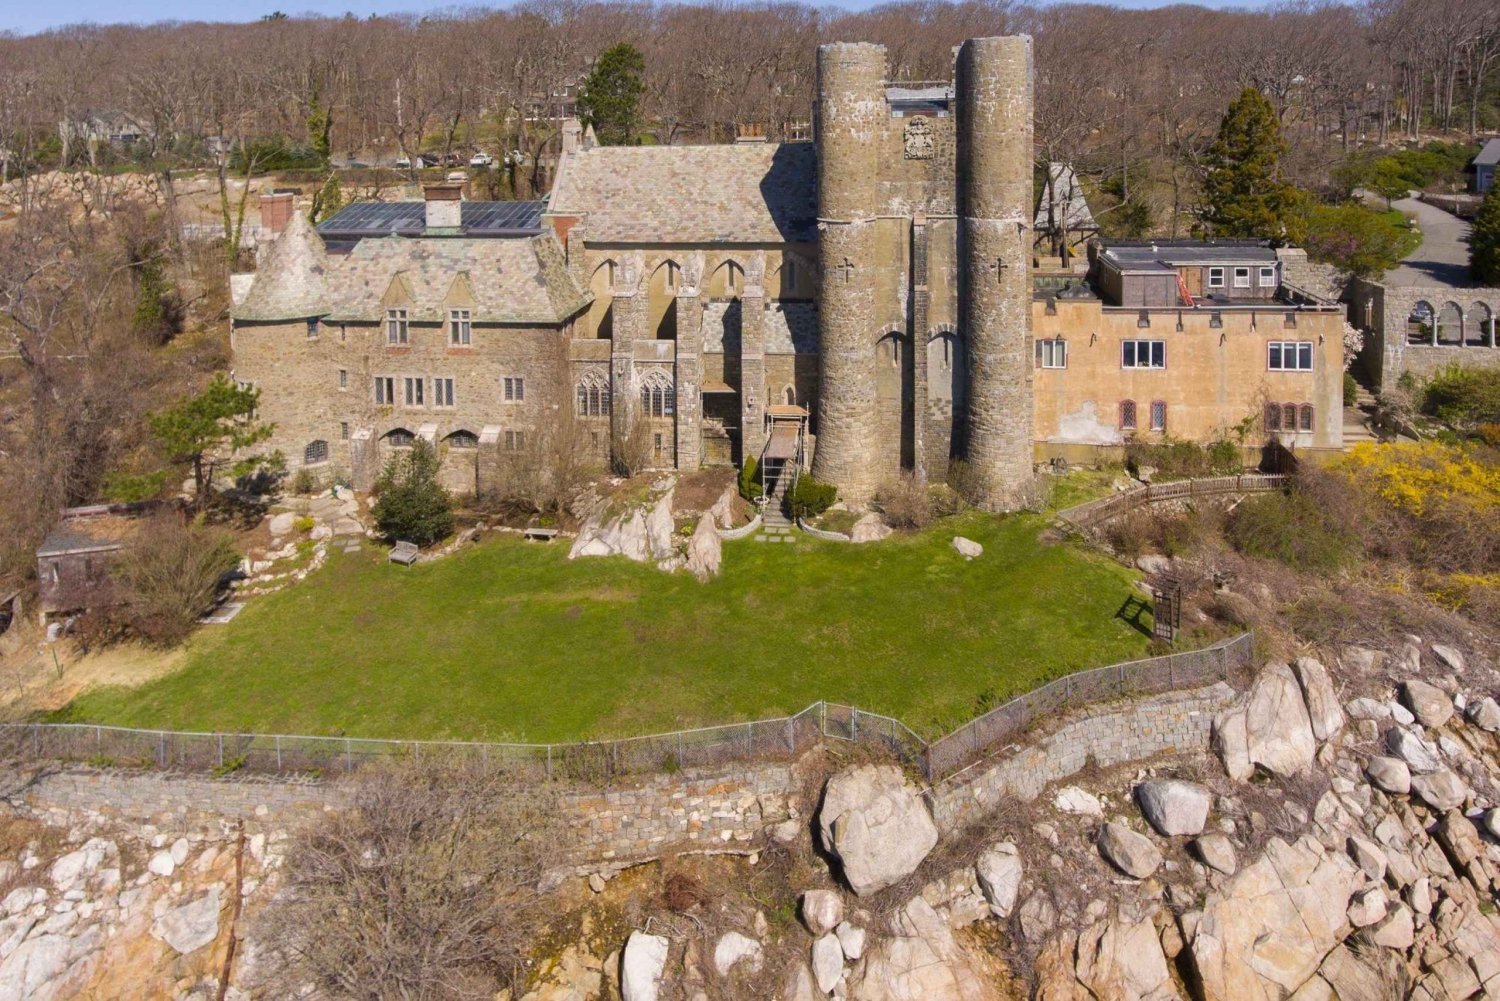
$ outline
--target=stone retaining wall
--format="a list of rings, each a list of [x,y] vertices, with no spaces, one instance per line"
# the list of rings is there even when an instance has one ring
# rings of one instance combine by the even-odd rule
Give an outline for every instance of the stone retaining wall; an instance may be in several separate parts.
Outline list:
[[[1049,784],[1081,771],[1090,760],[1102,767],[1164,754],[1184,754],[1208,751],[1213,716],[1236,698],[1235,690],[1223,682],[1204,688],[1159,696],[1096,709],[1068,723],[1037,744],[1002,753],[933,786],[928,799],[939,828],[946,833],[960,829],[1001,804],[1009,796],[1030,802]]]

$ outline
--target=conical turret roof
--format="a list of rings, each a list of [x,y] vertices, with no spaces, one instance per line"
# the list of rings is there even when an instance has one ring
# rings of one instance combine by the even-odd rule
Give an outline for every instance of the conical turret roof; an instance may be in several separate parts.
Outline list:
[[[232,310],[233,319],[251,321],[276,321],[311,318],[327,314],[330,310],[326,273],[328,260],[323,240],[303,213],[294,211],[286,228],[271,247],[244,300]]]

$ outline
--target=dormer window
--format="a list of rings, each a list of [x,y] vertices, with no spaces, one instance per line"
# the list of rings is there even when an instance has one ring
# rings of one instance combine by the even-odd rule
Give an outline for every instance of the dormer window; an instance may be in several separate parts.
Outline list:
[[[403,308],[394,308],[386,310],[386,329],[388,345],[407,345],[409,341],[409,324],[408,311]]]
[[[471,311],[467,309],[450,309],[449,314],[449,331],[450,345],[457,347],[466,347],[471,345]]]

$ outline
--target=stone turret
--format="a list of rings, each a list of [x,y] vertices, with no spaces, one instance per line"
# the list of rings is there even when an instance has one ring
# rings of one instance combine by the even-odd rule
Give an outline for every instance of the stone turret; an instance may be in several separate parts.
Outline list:
[[[818,157],[820,296],[819,312],[820,398],[813,475],[824,482],[835,483],[846,501],[859,506],[869,499],[877,485],[874,424],[875,382],[873,343],[876,327],[874,311],[879,139],[882,120],[888,115],[884,91],[886,52],[882,45],[839,43],[821,46],[817,52],[818,88],[816,138]]]
[[[967,459],[984,479],[987,507],[1013,507],[1017,493],[1032,477],[1031,280],[1029,222],[1032,203],[1032,50],[1029,36],[974,38],[964,43],[958,54],[956,89],[958,127],[957,174],[959,225],[959,313],[969,352]]]

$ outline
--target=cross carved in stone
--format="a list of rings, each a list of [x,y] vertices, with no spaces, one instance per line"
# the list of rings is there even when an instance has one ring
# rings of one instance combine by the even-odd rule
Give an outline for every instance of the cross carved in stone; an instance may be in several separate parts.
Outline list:
[[[852,276],[855,265],[846,257],[841,265],[838,265],[836,269],[843,272],[843,279],[845,283],[848,283]]]
[[[997,283],[1003,281],[1004,272],[1009,266],[1002,257],[997,257],[995,263],[989,266],[995,272],[997,279]]]

